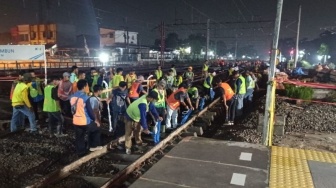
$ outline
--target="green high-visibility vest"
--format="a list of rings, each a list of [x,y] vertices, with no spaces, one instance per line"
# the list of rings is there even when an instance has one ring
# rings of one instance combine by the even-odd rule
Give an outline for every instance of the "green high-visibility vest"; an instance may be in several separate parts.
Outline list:
[[[204,80],[204,82],[203,86],[206,88],[210,88],[211,87],[212,79],[213,81],[213,76],[211,75],[209,75],[210,79],[210,85],[206,82],[207,78]]]
[[[47,85],[44,90],[44,94],[45,94],[44,98],[43,111],[46,112],[58,112],[60,111],[60,107],[57,105],[56,100],[55,101],[52,97],[52,89],[56,87],[52,85]]]
[[[119,83],[122,81],[124,81],[124,77],[121,75],[115,75],[112,80],[112,88],[119,87]]]
[[[255,87],[255,82],[251,76],[249,76],[244,80],[246,81],[246,85],[247,89],[254,89]]]
[[[192,87],[188,89],[188,93],[191,98],[197,98],[198,96],[198,89],[196,87]]]
[[[239,89],[239,93],[237,94],[246,94],[246,85],[245,78],[244,77],[240,75],[238,78],[239,79],[241,79],[242,83]],[[237,93],[237,85],[235,82],[235,93]]]
[[[138,122],[140,121],[141,117],[140,113],[139,104],[146,104],[146,111],[147,113],[149,108],[149,104],[146,99],[147,95],[143,95],[143,96],[136,100],[132,103],[129,106],[126,111],[127,114],[133,121]]]
[[[204,71],[208,71],[209,65],[205,64],[204,63],[203,70]]]
[[[157,108],[161,108],[165,107],[165,93],[164,91],[162,95],[156,88],[152,90],[157,93],[158,93],[158,99],[154,104],[155,107]]]
[[[91,91],[93,91],[93,88],[96,84],[97,86],[99,75],[97,74],[95,75],[93,75],[92,80]]]
[[[159,79],[162,77],[162,70],[157,70],[156,69],[155,74],[158,80]]]

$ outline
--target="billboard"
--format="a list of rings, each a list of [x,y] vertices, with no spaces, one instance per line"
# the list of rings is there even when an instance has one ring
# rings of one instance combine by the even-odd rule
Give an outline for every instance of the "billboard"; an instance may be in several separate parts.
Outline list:
[[[0,60],[43,60],[41,61],[45,60],[45,46],[43,45],[0,45]]]

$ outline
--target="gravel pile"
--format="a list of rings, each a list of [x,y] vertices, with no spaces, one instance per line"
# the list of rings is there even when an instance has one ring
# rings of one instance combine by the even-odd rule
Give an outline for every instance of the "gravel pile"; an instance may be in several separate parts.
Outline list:
[[[113,163],[113,161],[106,159],[98,158],[96,158],[89,161],[83,165],[77,170],[76,169],[77,174],[84,176],[97,176],[110,177],[114,174],[118,173],[119,171],[119,169],[115,167],[112,163]]]
[[[84,188],[96,188],[96,187],[85,180],[81,178],[69,177],[64,179],[58,183],[57,184],[48,186],[48,187],[53,188],[57,187],[58,188],[77,188],[75,187]]]
[[[290,133],[295,132],[300,133],[323,132],[332,133],[336,133],[336,106],[332,105],[321,104],[313,103],[307,104],[303,104],[298,106],[294,104],[294,102],[281,99],[277,98],[276,103],[276,115],[286,115],[286,121],[285,132]],[[231,127],[228,127],[226,131],[221,130],[221,133],[217,133],[217,135],[226,134],[225,139],[229,139],[237,141],[242,141],[254,143],[261,143],[261,133],[258,133],[256,129],[257,129],[258,121],[259,114],[264,114],[265,102],[265,97],[264,97],[257,101],[256,102],[256,106],[252,112],[243,119],[237,124]]]
[[[59,167],[68,163],[76,158],[74,151],[75,151],[73,144],[74,139],[72,135],[62,138],[50,137],[44,134],[40,135],[34,135],[24,132],[13,135],[9,138],[0,139],[0,187],[21,187],[35,181],[40,177],[54,170]]]

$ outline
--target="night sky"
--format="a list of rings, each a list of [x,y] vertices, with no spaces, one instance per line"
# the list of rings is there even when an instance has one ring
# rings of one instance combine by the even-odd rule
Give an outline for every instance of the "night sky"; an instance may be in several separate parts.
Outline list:
[[[0,32],[9,31],[10,27],[19,24],[46,22],[55,22],[76,25],[78,34],[97,34],[98,25],[101,27],[121,29],[127,26],[130,30],[139,32],[140,43],[146,45],[152,45],[155,38],[159,38],[159,31],[153,29],[162,21],[168,24],[201,23],[206,23],[206,19],[211,19],[211,38],[224,41],[230,49],[235,43],[235,36],[238,35],[238,46],[252,44],[260,51],[265,51],[271,44],[274,22],[257,22],[260,21],[274,21],[276,13],[276,0],[92,0],[43,0],[42,21],[39,17],[39,8],[38,4],[39,0],[0,0]],[[336,0],[284,0],[283,15],[283,21],[281,27],[281,37],[293,37],[296,35],[298,4],[302,4],[302,13],[301,38],[305,38],[312,39],[317,38],[323,27],[330,26],[336,26]],[[173,26],[167,27],[167,32],[175,32],[179,34],[180,38],[184,38],[191,34],[202,33],[206,32],[204,24],[196,24],[192,26],[190,25]],[[250,21],[255,21],[255,23],[246,23]],[[231,22],[229,25],[225,22]]]

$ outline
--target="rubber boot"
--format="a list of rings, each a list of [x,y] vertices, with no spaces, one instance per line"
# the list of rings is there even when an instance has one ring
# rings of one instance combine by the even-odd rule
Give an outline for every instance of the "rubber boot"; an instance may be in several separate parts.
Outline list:
[[[60,137],[68,136],[65,134],[63,134],[62,127],[63,126],[59,125],[58,124],[55,136]]]

